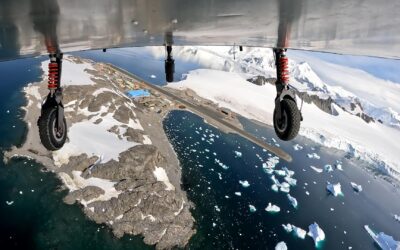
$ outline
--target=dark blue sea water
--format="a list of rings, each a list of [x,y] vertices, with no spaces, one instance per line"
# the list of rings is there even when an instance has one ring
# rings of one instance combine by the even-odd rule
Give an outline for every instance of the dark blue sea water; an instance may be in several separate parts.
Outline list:
[[[188,192],[189,198],[197,205],[193,212],[198,223],[198,234],[193,238],[191,245],[193,249],[224,249],[228,248],[241,249],[273,249],[279,241],[285,241],[290,249],[314,249],[313,240],[308,236],[304,241],[285,232],[281,225],[289,223],[304,229],[316,221],[326,234],[326,239],[320,248],[327,249],[376,249],[363,227],[367,224],[400,239],[400,224],[392,219],[391,214],[400,209],[400,193],[393,186],[363,170],[363,163],[354,159],[346,159],[344,152],[335,152],[319,146],[306,139],[300,137],[292,142],[278,142],[282,148],[293,156],[293,163],[281,161],[275,169],[286,167],[295,172],[294,178],[298,180],[297,186],[291,189],[290,194],[298,200],[299,206],[295,210],[290,204],[285,193],[271,191],[272,182],[269,175],[264,172],[261,166],[270,156],[260,148],[238,136],[224,134],[204,122],[200,117],[186,111],[173,111],[165,120],[164,127],[177,153],[183,168],[183,185]],[[272,138],[276,139],[273,129],[259,126],[249,121],[241,119],[247,130],[273,144]],[[330,173],[317,173],[308,166],[312,165],[323,168],[325,164],[334,164],[339,159],[342,163],[344,171],[336,170]],[[344,196],[335,198],[326,191],[326,181],[333,183],[341,182]],[[269,201],[281,207],[281,213],[271,215],[264,210]],[[362,193],[355,193],[350,186],[350,180],[360,184],[365,188]],[[306,153],[317,153],[322,159],[308,159]],[[251,185],[245,189],[238,181],[247,180]],[[292,146],[297,143],[303,146],[304,150],[296,151]],[[217,159],[230,168],[224,169],[214,160]],[[256,206],[257,212],[251,212],[248,205]],[[242,157],[237,157],[234,151],[242,152]],[[237,196],[234,192],[241,192],[241,196]],[[214,138],[214,142],[210,142],[209,138]],[[258,159],[257,154],[263,159]]]
[[[365,224],[400,239],[400,224],[391,217],[393,213],[400,214],[400,194],[392,185],[366,171],[363,163],[354,159],[347,159],[346,154],[321,147],[299,136],[294,142],[278,142],[282,148],[294,156],[291,164],[281,161],[276,168],[286,167],[294,171],[298,182],[296,187],[291,188],[291,195],[297,198],[299,205],[297,209],[291,207],[284,193],[271,191],[271,178],[263,171],[260,156],[264,162],[270,157],[267,152],[238,136],[224,134],[204,122],[200,117],[185,111],[174,111],[165,118],[164,126],[181,162],[183,174],[183,186],[196,207],[192,211],[196,221],[197,233],[189,244],[189,249],[273,249],[278,241],[285,241],[291,249],[315,249],[312,238],[299,239],[284,231],[281,224],[290,223],[305,229],[315,220],[326,233],[326,240],[320,248],[327,249],[375,249],[376,247],[363,228]],[[27,159],[16,159],[7,164],[0,163],[0,249],[149,249],[139,237],[125,237],[117,240],[107,228],[87,220],[77,205],[65,205],[62,201],[66,191],[61,190],[61,183],[53,174],[40,171],[41,166]],[[25,102],[21,90],[29,82],[35,81],[40,77],[39,58],[0,63],[0,146],[2,150],[22,143],[27,129],[21,119],[23,112],[19,109]],[[156,84],[164,84],[164,69],[163,60],[142,49],[117,49],[103,53],[99,51],[82,52],[77,54],[98,61],[113,63]],[[274,134],[272,130],[242,119],[245,129],[273,144]],[[333,164],[341,159],[344,170],[318,174],[308,166],[313,165],[321,168],[326,164]],[[326,192],[326,181],[341,183],[344,197],[334,197]],[[190,62],[177,62],[175,79],[188,71],[203,66]],[[263,210],[269,202],[279,205],[282,211],[274,216]],[[351,189],[349,181],[362,184],[364,191],[358,194]],[[320,160],[306,158],[306,153],[316,153],[321,156]],[[247,180],[251,185],[246,189],[239,184],[239,180]],[[216,158],[230,168],[224,169],[215,163]],[[292,149],[296,142],[305,148],[299,151]],[[253,213],[249,211],[249,205],[254,205],[258,211]],[[243,157],[236,157],[234,151],[240,151]],[[7,205],[6,201],[13,201],[13,205]],[[241,192],[241,196],[236,196],[234,192]],[[214,143],[209,139],[213,133]]]

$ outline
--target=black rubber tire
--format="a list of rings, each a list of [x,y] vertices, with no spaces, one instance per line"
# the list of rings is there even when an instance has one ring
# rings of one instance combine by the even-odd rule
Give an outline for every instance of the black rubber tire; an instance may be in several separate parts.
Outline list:
[[[58,136],[56,135],[55,126],[57,114],[57,108],[53,106],[54,107],[43,107],[42,113],[38,120],[39,134],[42,143],[45,148],[51,151],[59,150],[64,145],[67,138],[67,126],[65,118],[63,118],[63,129]]]
[[[280,104],[282,111],[282,116],[281,121],[278,121],[276,115],[276,110],[274,110],[273,119],[274,128],[277,136],[282,140],[287,141],[294,139],[297,135],[299,131],[300,127],[301,118],[301,114],[296,104],[293,100],[289,99],[283,99]]]

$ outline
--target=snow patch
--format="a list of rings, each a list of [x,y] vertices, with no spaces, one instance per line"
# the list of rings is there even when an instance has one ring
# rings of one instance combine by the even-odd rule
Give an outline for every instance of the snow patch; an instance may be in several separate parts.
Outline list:
[[[90,186],[95,186],[101,188],[105,193],[89,201],[81,200],[80,201],[85,207],[92,202],[97,201],[106,201],[112,198],[117,198],[121,192],[116,190],[114,186],[116,183],[109,180],[95,177],[91,177],[86,179],[81,176],[82,172],[80,171],[72,171],[72,179],[67,173],[63,172],[59,173],[60,178],[70,191],[70,192],[78,190]]]
[[[169,191],[170,190],[175,190],[175,188],[170,182],[166,172],[164,168],[160,167],[155,167],[155,171],[154,169],[153,173],[157,181],[163,182],[165,184],[166,188],[165,190]]]

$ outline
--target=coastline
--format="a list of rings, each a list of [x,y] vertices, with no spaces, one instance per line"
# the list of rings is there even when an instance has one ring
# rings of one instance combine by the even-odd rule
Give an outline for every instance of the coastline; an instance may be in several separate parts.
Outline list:
[[[41,145],[37,127],[34,123],[40,115],[40,105],[42,98],[47,93],[45,75],[40,83],[29,84],[24,90],[27,103],[25,109],[24,121],[27,125],[27,132],[25,141],[21,147],[14,146],[4,153],[4,161],[14,157],[25,157],[33,159],[58,176],[69,190],[69,194],[63,199],[66,204],[80,203],[86,216],[99,224],[105,224],[112,229],[115,236],[121,237],[125,234],[142,235],[146,244],[155,245],[157,249],[166,249],[174,247],[184,247],[195,232],[194,221],[189,209],[194,206],[187,198],[186,193],[181,188],[181,168],[177,156],[167,138],[162,126],[164,115],[150,110],[133,102],[122,94],[122,90],[110,75],[97,74],[105,65],[69,56],[65,59],[74,64],[92,65],[93,68],[85,69],[85,74],[89,75],[93,83],[87,84],[68,84],[64,89],[65,96],[64,100],[66,117],[70,133],[66,148],[54,153],[48,151]],[[76,140],[74,134],[78,125],[96,126],[101,124],[112,125],[107,132],[120,140],[124,150],[117,152],[118,157],[104,160],[105,155],[92,154],[70,151]],[[82,100],[91,99],[84,104],[77,104],[76,98]],[[108,105],[106,113],[103,104],[113,102],[114,104]],[[98,102],[92,95],[97,91]],[[68,65],[63,73],[68,75]]]

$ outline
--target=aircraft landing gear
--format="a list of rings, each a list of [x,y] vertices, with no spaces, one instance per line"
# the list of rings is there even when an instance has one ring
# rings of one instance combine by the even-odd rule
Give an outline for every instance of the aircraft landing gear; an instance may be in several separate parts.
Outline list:
[[[276,68],[277,72],[277,79],[276,84],[277,96],[275,100],[275,107],[273,115],[273,122],[275,131],[278,137],[282,140],[287,141],[291,140],[296,137],[299,131],[300,127],[300,123],[302,120],[302,116],[300,111],[297,106],[296,102],[296,98],[293,90],[289,88],[288,81],[289,83],[288,59],[286,56],[286,49],[279,48],[275,48],[274,51]]]
[[[38,120],[39,134],[43,146],[49,150],[54,151],[60,149],[65,143],[67,136],[67,126],[64,114],[64,108],[62,102],[62,89],[60,85],[62,60],[62,56],[61,52],[56,54],[50,54],[50,59],[48,75],[48,85],[49,93],[42,105],[41,115]]]
[[[173,58],[171,54],[172,52],[172,46],[170,45],[166,45],[167,59],[166,57],[165,63],[165,67],[166,81],[169,82],[173,82],[174,78],[175,67],[175,63]]]

